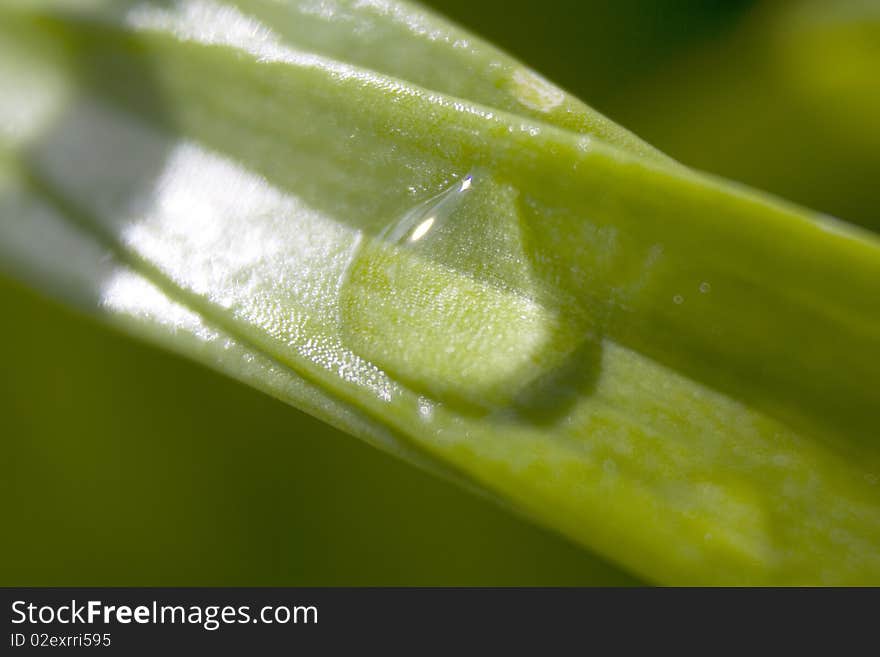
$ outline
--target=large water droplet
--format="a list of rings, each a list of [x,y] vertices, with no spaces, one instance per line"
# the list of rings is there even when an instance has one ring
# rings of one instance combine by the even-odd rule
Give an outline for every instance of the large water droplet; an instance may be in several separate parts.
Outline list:
[[[402,213],[375,237],[367,237],[348,270],[340,292],[340,316],[344,339],[354,351],[430,398],[476,409],[494,409],[528,402],[531,387],[547,379],[584,340],[584,330],[561,316],[560,311],[543,302],[533,276],[520,225],[518,191],[479,169],[457,179],[453,184]]]

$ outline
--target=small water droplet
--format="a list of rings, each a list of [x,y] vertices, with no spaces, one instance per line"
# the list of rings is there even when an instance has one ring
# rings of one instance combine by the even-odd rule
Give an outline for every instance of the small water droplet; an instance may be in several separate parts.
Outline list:
[[[699,288],[700,293],[704,294],[708,294],[711,290],[711,285],[708,281],[704,281],[700,283]]]
[[[673,298],[673,302],[678,305],[679,305],[683,304],[685,299],[682,295],[675,295]]]
[[[418,402],[418,409],[420,417],[424,420],[429,420],[433,418],[434,412],[434,403],[424,396],[420,396]]]

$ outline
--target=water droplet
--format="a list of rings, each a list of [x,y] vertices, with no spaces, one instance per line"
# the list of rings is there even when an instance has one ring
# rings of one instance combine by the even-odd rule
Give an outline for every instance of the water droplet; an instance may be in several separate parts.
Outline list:
[[[344,339],[351,349],[426,397],[484,411],[510,405],[530,385],[555,368],[584,341],[584,330],[542,301],[532,275],[532,262],[526,255],[521,231],[517,190],[481,169],[455,179],[453,184],[402,213],[376,236],[366,236],[345,275],[340,290],[340,321]]]
[[[434,403],[430,400],[423,396],[420,396],[418,402],[418,409],[420,417],[424,420],[432,420],[434,413]]]
[[[683,303],[685,299],[682,295],[675,295],[673,298],[673,302],[678,305],[684,304]]]
[[[711,285],[708,281],[704,281],[700,283],[699,288],[700,293],[704,294],[708,294],[711,290]]]

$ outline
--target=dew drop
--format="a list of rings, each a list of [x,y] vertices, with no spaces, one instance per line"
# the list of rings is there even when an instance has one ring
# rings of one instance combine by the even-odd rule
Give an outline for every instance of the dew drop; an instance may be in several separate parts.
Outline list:
[[[673,302],[677,305],[682,305],[685,299],[682,295],[676,295],[673,298]]]
[[[700,293],[704,294],[708,294],[711,290],[711,284],[708,282],[704,281],[700,283],[699,288]]]
[[[455,183],[403,211],[375,236],[365,236],[342,282],[339,301],[341,332],[350,349],[429,399],[485,410],[509,406],[524,390],[558,366],[583,340],[584,332],[540,298],[532,273],[532,261],[526,256],[519,213],[518,190],[480,169],[455,178]],[[407,199],[404,186],[400,197]]]
[[[432,419],[434,414],[434,403],[429,399],[421,395],[418,400],[418,409],[419,415],[423,420],[427,421]]]

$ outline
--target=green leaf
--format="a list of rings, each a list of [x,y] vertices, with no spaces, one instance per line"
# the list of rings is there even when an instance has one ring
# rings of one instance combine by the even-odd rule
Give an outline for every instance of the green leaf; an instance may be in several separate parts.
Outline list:
[[[94,11],[64,9],[57,3],[18,3],[3,16],[0,86],[18,91],[0,99],[5,158],[0,169],[0,260],[9,270],[133,332],[209,364],[402,457],[471,485],[653,581],[680,583],[880,583],[880,464],[874,419],[880,376],[880,242],[867,233],[674,163],[509,58],[417,8],[397,2],[309,3],[189,1],[95,5]]]
[[[3,418],[4,458],[0,465],[0,513],[10,528],[0,549],[0,580],[5,586],[112,585],[304,586],[315,585],[632,585],[632,579],[575,545],[512,516],[499,507],[395,459],[307,415],[193,363],[144,344],[0,277],[3,316],[16,318],[0,324],[0,412]]]

